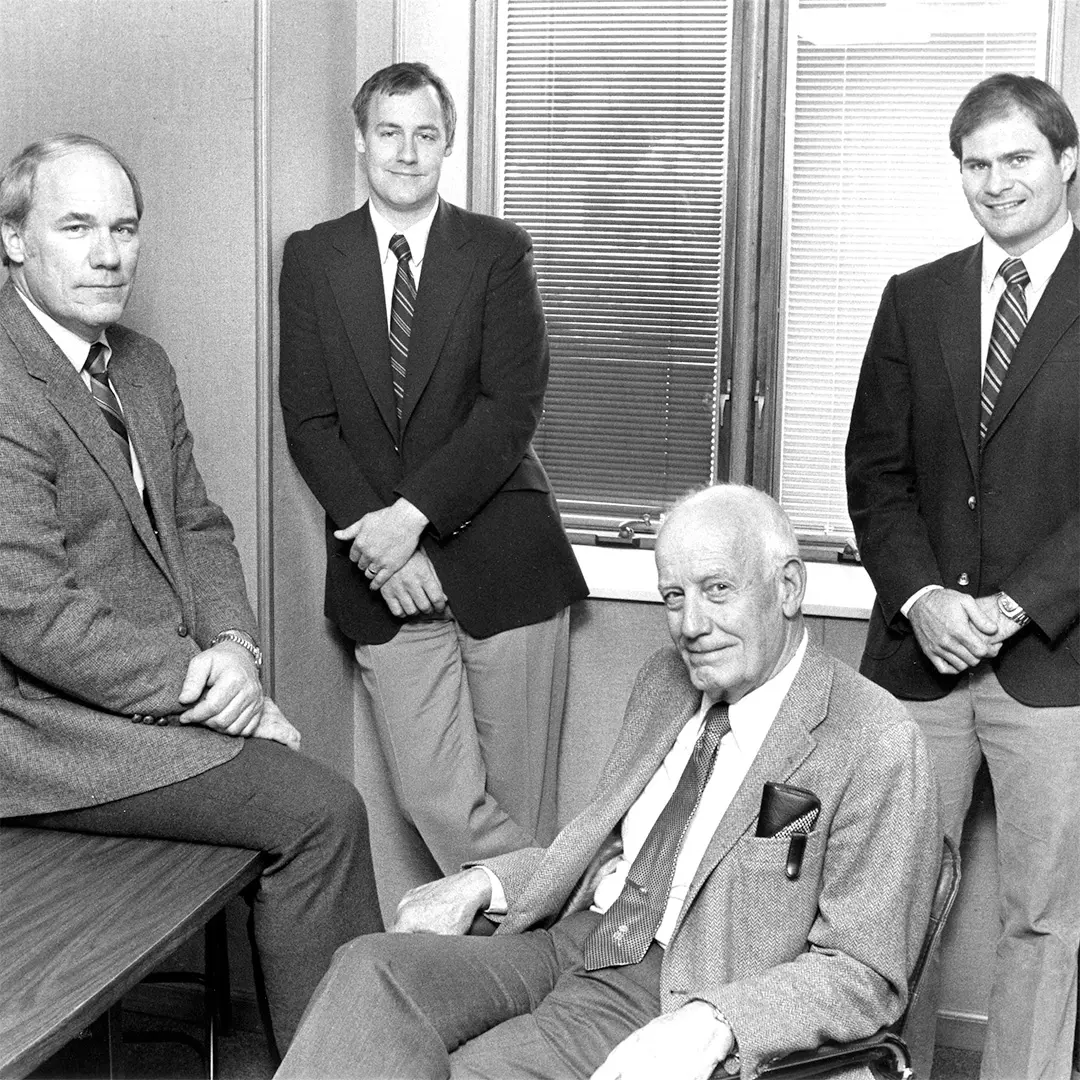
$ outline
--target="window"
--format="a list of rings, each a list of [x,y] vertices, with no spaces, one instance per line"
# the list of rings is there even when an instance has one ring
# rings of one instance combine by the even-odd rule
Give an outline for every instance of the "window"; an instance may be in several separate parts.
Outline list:
[[[832,539],[852,536],[846,509],[843,451],[859,368],[882,291],[890,276],[975,242],[981,234],[961,194],[958,164],[948,148],[947,131],[956,107],[970,86],[996,71],[1046,75],[1048,10],[1046,2],[932,2],[915,5],[838,3],[833,0],[801,0],[793,23],[785,159],[788,163],[785,208],[781,350],[782,380],[778,495],[801,535]]]
[[[486,103],[496,102],[491,208],[523,225],[531,233],[551,338],[552,366],[543,420],[535,440],[569,524],[598,526],[656,511],[687,488],[717,476],[753,482],[776,493],[805,538],[839,544],[850,534],[844,491],[843,447],[858,368],[882,288],[890,274],[974,241],[978,233],[963,202],[946,132],[962,93],[986,74],[1007,69],[1046,75],[1051,0],[928,0],[922,3],[815,0],[778,4],[744,0],[497,0],[498,77]]]

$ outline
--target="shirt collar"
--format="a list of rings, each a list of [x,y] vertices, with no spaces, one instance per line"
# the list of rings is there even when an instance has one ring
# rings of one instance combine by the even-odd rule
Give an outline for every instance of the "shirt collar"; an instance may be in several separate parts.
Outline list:
[[[1070,215],[1062,227],[1030,249],[1021,256],[1030,279],[1030,286],[1038,289],[1044,286],[1062,258],[1072,236],[1073,223]],[[1012,257],[995,241],[987,234],[983,239],[982,262],[982,288],[988,293],[993,286],[1002,262]]]
[[[60,324],[32,301],[14,282],[16,291],[31,313],[49,336],[68,359],[78,372],[81,372],[87,359],[90,343]],[[104,330],[98,338],[106,347],[106,364],[112,354]]]
[[[389,249],[390,239],[401,232],[408,243],[410,251],[410,261],[414,267],[422,263],[425,255],[430,230],[439,205],[437,198],[434,205],[426,217],[404,231],[395,226],[378,211],[369,199],[368,207],[382,261],[394,257]]]

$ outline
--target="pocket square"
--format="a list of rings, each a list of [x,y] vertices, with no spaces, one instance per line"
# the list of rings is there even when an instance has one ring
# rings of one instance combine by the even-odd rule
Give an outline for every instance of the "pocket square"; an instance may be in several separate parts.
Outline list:
[[[785,865],[785,873],[789,880],[796,880],[799,875],[808,835],[816,822],[820,809],[820,800],[811,791],[776,782],[766,782],[763,786],[756,836],[774,838],[790,838]]]

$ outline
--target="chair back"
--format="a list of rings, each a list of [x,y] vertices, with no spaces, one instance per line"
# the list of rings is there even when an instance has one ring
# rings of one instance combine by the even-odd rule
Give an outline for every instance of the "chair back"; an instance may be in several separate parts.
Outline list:
[[[923,987],[923,977],[929,957],[938,949],[944,927],[958,892],[961,876],[959,851],[953,841],[947,835],[944,839],[938,880],[931,906],[930,918],[925,936],[908,981],[908,1003],[904,1014],[891,1028],[896,1031],[900,1031],[907,1016],[913,1011],[913,1007],[920,995]]]

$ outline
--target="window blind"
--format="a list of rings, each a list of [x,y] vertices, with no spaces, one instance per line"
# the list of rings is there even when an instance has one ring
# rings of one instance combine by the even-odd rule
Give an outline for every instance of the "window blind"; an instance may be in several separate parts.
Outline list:
[[[537,272],[547,316],[552,362],[544,413],[534,444],[552,479],[564,512],[595,518],[637,516],[710,479],[715,466],[719,296],[722,272],[731,4],[722,0],[502,0],[499,146],[501,213],[525,227],[533,237]]]
[[[782,392],[779,483],[781,501],[800,533],[831,539],[853,535],[846,510],[843,452],[860,364],[882,291],[890,276],[975,242],[981,234],[962,196],[958,164],[948,148],[948,126],[965,92],[982,78],[1003,70],[1046,77],[1049,0],[933,2],[906,4],[801,0],[790,40],[792,49],[787,118],[785,238],[781,340]]]

